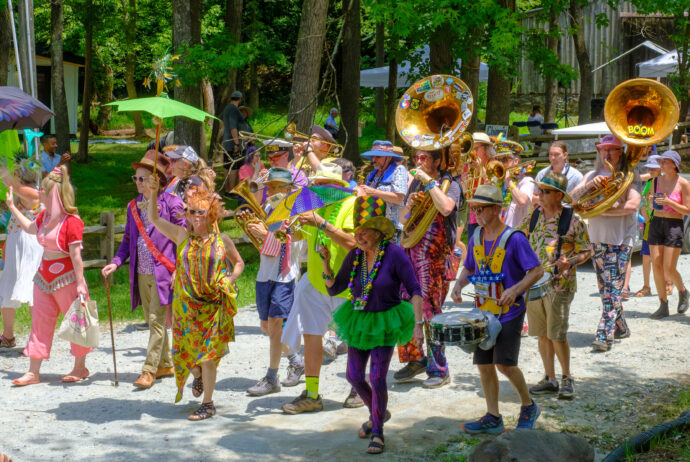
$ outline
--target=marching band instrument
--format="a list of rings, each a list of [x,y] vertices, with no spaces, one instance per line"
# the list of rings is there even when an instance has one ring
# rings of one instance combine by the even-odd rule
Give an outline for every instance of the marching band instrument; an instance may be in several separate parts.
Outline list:
[[[528,172],[532,170],[536,164],[536,160],[530,160],[532,161],[523,162],[511,167],[506,168],[508,169],[506,170],[512,174],[510,175],[514,175],[524,168],[526,172]]]
[[[290,142],[297,144],[309,143],[315,140],[323,144],[328,145],[328,154],[332,157],[340,157],[343,152],[343,146],[340,144],[332,142],[304,134],[298,131],[297,131],[295,123],[290,122],[285,129],[285,138]]]
[[[505,176],[506,169],[502,162],[496,159],[492,159],[486,164],[485,168],[486,178],[490,181],[497,183],[503,180]]]
[[[245,179],[232,189],[231,194],[235,194],[243,198],[246,202],[235,209],[234,214],[234,218],[237,224],[257,249],[261,249],[262,243],[253,234],[248,231],[247,226],[250,223],[261,223],[265,222],[267,215],[255,198],[250,186],[248,179]],[[248,209],[251,215],[247,218],[240,217],[240,214],[244,209]]]
[[[628,189],[634,178],[633,168],[639,161],[647,146],[660,142],[672,132],[679,116],[679,104],[672,91],[664,85],[654,80],[641,78],[637,78],[623,82],[613,89],[607,98],[604,109],[605,121],[612,133],[623,142],[627,144],[627,149],[622,160],[625,170],[616,172],[614,167],[606,159],[602,160],[611,169],[611,175],[598,187],[586,191],[573,205],[574,210],[583,218],[598,216],[613,206]]]
[[[473,98],[468,86],[461,80],[451,75],[433,75],[419,80],[406,91],[398,103],[395,116],[397,129],[404,142],[417,150],[430,151],[444,148],[458,140],[468,148],[467,138],[464,134],[472,116],[474,105]],[[406,248],[413,247],[421,240],[438,213],[428,192],[424,192],[422,199],[412,206],[402,232],[401,245]],[[446,194],[451,182],[446,179],[440,185],[441,191]],[[453,170],[457,171],[463,167],[455,163]]]
[[[371,161],[365,161],[359,169],[359,172],[357,176],[357,184],[365,184],[367,178],[373,170],[373,165]]]
[[[462,311],[455,311],[437,314],[430,319],[429,324],[430,342],[437,345],[448,346],[458,346],[475,347],[488,338],[488,316],[479,310],[464,310]]]

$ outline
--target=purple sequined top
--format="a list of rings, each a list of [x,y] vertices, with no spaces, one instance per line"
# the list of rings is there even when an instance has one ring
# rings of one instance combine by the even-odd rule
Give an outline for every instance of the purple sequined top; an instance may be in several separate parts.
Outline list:
[[[385,311],[401,303],[400,290],[402,285],[410,295],[421,295],[421,289],[416,277],[411,261],[403,249],[397,245],[389,243],[386,250],[376,277],[373,282],[367,304],[363,311],[374,312],[380,312]],[[356,254],[356,249],[352,249],[346,256],[335,278],[333,287],[327,289],[330,295],[334,296],[345,290],[348,286],[353,265]],[[357,268],[357,273],[353,281],[352,293],[357,298],[362,296],[362,287],[360,269],[367,271],[361,261]]]

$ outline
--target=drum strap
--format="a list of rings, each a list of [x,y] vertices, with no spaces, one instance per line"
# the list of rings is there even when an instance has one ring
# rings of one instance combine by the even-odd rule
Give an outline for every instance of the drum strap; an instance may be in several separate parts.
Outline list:
[[[509,239],[514,233],[519,232],[516,228],[506,227],[505,231],[496,239],[499,239],[489,266],[490,270],[494,273],[500,273],[502,268],[506,252],[505,248]],[[481,235],[483,228],[479,226],[475,228],[473,236],[474,247],[473,252],[475,259],[475,268],[478,268],[478,262],[485,258],[485,250],[482,241]],[[497,316],[507,312],[510,307],[499,307],[494,300],[477,298],[477,305],[480,310],[488,311]],[[499,299],[503,289],[503,283],[491,283],[497,285],[495,295]]]

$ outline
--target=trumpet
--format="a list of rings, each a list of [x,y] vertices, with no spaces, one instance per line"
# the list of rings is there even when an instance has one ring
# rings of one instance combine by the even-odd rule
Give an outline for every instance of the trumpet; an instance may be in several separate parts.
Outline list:
[[[532,161],[523,162],[511,167],[508,167],[507,170],[509,172],[513,175],[517,173],[524,168],[525,172],[529,172],[533,169],[536,164],[536,160],[532,160]]]
[[[300,144],[317,141],[328,146],[328,154],[332,157],[341,157],[343,150],[343,146],[337,143],[327,141],[320,138],[316,138],[297,131],[295,123],[290,122],[285,129],[285,138],[290,142],[296,144]]]

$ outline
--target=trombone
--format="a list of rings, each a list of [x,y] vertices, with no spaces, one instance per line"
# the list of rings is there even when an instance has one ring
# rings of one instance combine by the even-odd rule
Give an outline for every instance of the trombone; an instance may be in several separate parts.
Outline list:
[[[333,157],[341,157],[343,150],[343,146],[340,144],[327,141],[320,138],[316,138],[297,131],[295,123],[291,122],[285,127],[285,138],[290,142],[297,144],[309,143],[316,141],[328,145],[328,153]]]

